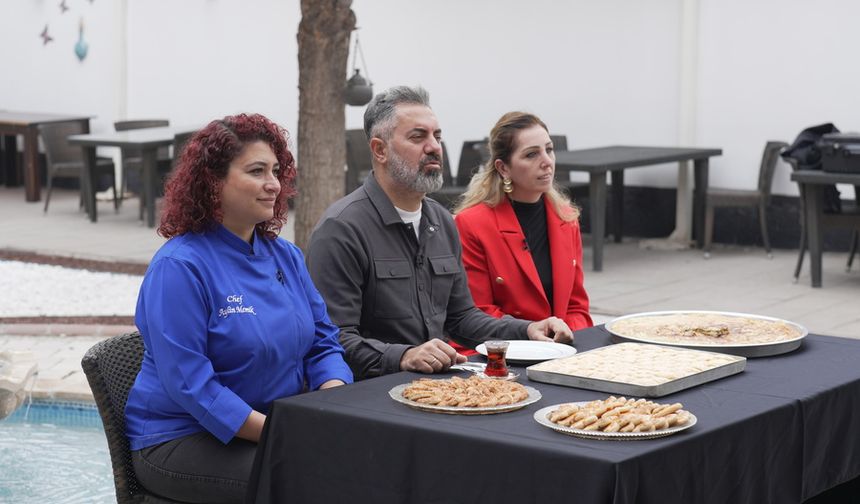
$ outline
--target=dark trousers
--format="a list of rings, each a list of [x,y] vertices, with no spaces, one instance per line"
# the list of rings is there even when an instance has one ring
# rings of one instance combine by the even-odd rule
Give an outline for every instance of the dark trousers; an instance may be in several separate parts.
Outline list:
[[[243,501],[255,455],[257,444],[236,437],[225,446],[209,432],[205,431],[132,452],[132,460],[137,479],[150,492],[166,498],[183,502],[220,504],[239,503]]]

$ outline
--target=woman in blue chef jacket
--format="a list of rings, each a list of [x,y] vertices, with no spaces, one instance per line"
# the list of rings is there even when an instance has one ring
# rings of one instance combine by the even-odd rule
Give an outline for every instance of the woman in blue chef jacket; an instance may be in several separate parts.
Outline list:
[[[350,383],[353,378],[338,340],[339,329],[328,318],[325,304],[308,275],[301,250],[277,236],[286,219],[287,201],[295,194],[296,167],[283,129],[263,116],[242,114],[214,121],[190,138],[166,186],[159,234],[169,239],[153,257],[140,289],[135,320],[146,344],[141,370],[129,394],[126,410],[127,430],[137,479],[148,491],[180,502],[242,502],[268,408],[273,399]]]

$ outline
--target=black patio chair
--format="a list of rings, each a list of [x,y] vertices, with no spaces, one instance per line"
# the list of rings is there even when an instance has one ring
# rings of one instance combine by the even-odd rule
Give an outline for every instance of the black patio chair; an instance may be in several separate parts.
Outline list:
[[[728,189],[709,187],[706,194],[706,200],[703,250],[705,258],[709,258],[713,236],[715,207],[757,207],[762,240],[768,256],[772,257],[771,249],[767,225],[767,209],[771,196],[771,188],[775,170],[780,152],[789,144],[779,141],[767,141],[762,156],[756,190]]]
[[[173,149],[172,162],[172,167],[175,167],[187,143],[194,134],[196,134],[196,131],[191,131],[189,132],[178,133],[174,135]]]
[[[567,179],[561,180],[556,179],[556,185],[565,191],[571,199],[575,199],[577,205],[582,206],[580,200],[588,198],[589,194],[589,185],[588,181],[582,182],[569,181],[569,174]],[[551,135],[549,136],[553,143],[553,147],[555,151],[568,151],[568,144],[566,135]],[[607,205],[606,215],[610,215],[611,205]],[[607,225],[607,233],[610,231]],[[607,216],[607,223],[609,219]]]
[[[81,147],[70,145],[67,140],[67,136],[85,133],[85,124],[80,122],[46,123],[39,126],[39,131],[45,151],[46,161],[46,189],[45,204],[43,212],[47,212],[55,178],[74,178],[79,180],[81,195],[81,206],[84,200],[84,194],[87,189],[84,179],[85,165],[84,151]],[[109,175],[112,183],[114,205],[115,211],[119,209],[119,203],[114,164],[112,158],[96,157],[96,182],[103,175]],[[96,187],[89,189],[96,191]]]
[[[372,169],[371,154],[367,138],[363,129],[351,129],[346,131],[346,158],[347,164],[345,176],[345,194],[349,194],[362,185]],[[443,157],[443,187],[453,185],[449,159],[448,158],[446,145],[442,141]],[[431,198],[439,193],[432,193]]]
[[[482,140],[470,140],[464,141],[461,150],[456,177],[452,176],[446,148],[444,149],[443,178],[443,187],[438,191],[428,196],[438,201],[451,210],[466,189],[474,173],[479,171],[488,158],[487,139]]]
[[[121,150],[122,164],[122,177],[123,189],[120,193],[120,203],[121,205],[127,187],[128,171],[136,171],[142,180],[142,153],[140,149],[124,148]],[[144,119],[142,120],[124,120],[114,122],[115,131],[122,131],[169,126],[169,120],[163,119]],[[162,176],[171,170],[172,165],[168,147],[160,147],[157,151],[157,171]],[[145,185],[141,179],[139,185],[139,219],[143,219],[146,199],[143,193]]]
[[[445,206],[450,210],[456,201],[465,189],[465,187],[458,184],[458,179],[455,179],[452,173],[447,147],[445,141],[441,142],[443,153],[442,173],[443,177],[443,185],[441,189],[433,193],[428,194],[429,197],[436,200]]]
[[[369,147],[368,141],[363,129],[351,129],[346,131],[346,156],[345,189],[345,194],[349,194],[362,185],[365,179],[372,169],[370,148]]]
[[[124,414],[129,391],[135,380],[140,369],[144,351],[143,340],[138,332],[118,336],[99,342],[88,350],[82,359],[81,364],[91,388],[104,428],[107,439],[113,472],[117,500],[118,504],[145,503],[158,503],[175,504],[176,502],[153,495],[144,489],[136,479],[131,457],[129,442],[125,432],[126,423]]]
[[[846,272],[851,270],[854,257],[860,248],[860,186],[855,186],[855,204],[852,206],[844,205],[838,213],[825,211],[820,217],[819,221],[823,232],[832,229],[846,228],[853,229],[846,267]],[[798,257],[793,276],[794,282],[798,282],[808,244],[808,238],[806,224],[806,195],[799,183],[800,195],[800,205],[799,209],[801,234],[800,239]],[[800,169],[797,160],[791,157],[784,157],[794,171]]]

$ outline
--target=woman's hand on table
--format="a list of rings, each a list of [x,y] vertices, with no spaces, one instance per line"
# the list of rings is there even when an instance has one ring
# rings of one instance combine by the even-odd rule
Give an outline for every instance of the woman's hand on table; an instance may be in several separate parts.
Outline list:
[[[237,432],[236,437],[250,441],[259,442],[266,419],[265,415],[253,409]]]
[[[321,385],[320,384],[319,390],[327,389],[345,385],[345,384],[342,380],[338,379],[332,379],[325,382]]]
[[[550,317],[543,320],[531,323],[527,329],[527,333],[530,340],[543,341],[547,341],[566,344],[572,343],[573,339],[573,334],[570,328],[563,320],[556,317]]]

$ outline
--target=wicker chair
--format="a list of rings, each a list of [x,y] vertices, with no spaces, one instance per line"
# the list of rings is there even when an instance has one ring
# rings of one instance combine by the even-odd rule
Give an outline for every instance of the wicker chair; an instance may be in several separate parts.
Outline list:
[[[59,123],[42,124],[38,127],[45,151],[46,161],[46,177],[47,189],[43,212],[47,212],[53,188],[53,180],[58,177],[63,178],[74,178],[80,180],[81,202],[83,204],[86,190],[97,190],[97,188],[87,188],[85,181],[85,164],[84,151],[81,147],[70,145],[67,140],[68,136],[87,132],[85,124],[78,122],[63,122]],[[116,183],[114,164],[111,158],[98,156],[96,160],[96,176],[109,175],[112,181],[113,199],[115,211],[119,208],[118,190]]]
[[[706,196],[706,201],[704,235],[704,258],[710,257],[711,245],[713,237],[715,207],[757,207],[762,240],[768,257],[772,257],[767,225],[767,209],[771,196],[771,187],[780,152],[789,144],[779,141],[768,141],[764,149],[760,166],[757,189],[753,190],[708,188]]]
[[[132,464],[129,442],[125,434],[125,418],[124,413],[129,391],[140,369],[144,348],[140,334],[136,332],[115,337],[99,342],[87,351],[81,363],[93,393],[105,430],[112,464],[117,500],[118,504],[137,503],[176,503],[148,493],[137,481]]]
[[[120,192],[120,205],[126,192],[127,180],[129,171],[136,171],[142,179],[142,154],[141,149],[135,149],[123,148],[121,153],[122,161],[122,183],[124,187]],[[114,127],[116,131],[126,131],[130,130],[169,126],[169,120],[163,119],[147,119],[143,120],[124,120],[115,122]],[[168,147],[160,147],[157,152],[157,167],[158,173],[162,175],[168,172],[171,168],[171,160]],[[142,194],[139,200],[139,219],[143,220],[144,212],[145,208],[144,203],[145,199]],[[139,192],[142,192],[144,184],[139,182],[140,188]]]
[[[447,150],[444,154],[443,186],[439,191],[428,195],[450,209],[454,208],[460,197],[465,191],[471,179],[472,175],[481,169],[481,165],[486,162],[488,156],[486,139],[483,140],[470,140],[464,141],[461,151],[458,166],[458,171],[456,177],[452,177],[447,154]]]
[[[855,205],[843,207],[839,213],[824,212],[820,217],[820,225],[825,232],[830,229],[853,228],[846,266],[846,272],[850,271],[855,256],[860,248],[860,186],[855,186]],[[798,282],[808,245],[808,240],[805,214],[806,210],[806,195],[799,183],[800,196],[799,201],[800,226],[801,232],[798,257],[793,277],[794,283]],[[798,165],[797,160],[791,157],[782,158],[789,163],[793,171],[801,169]]]
[[[371,157],[368,141],[363,129],[351,129],[346,131],[346,158],[347,169],[345,175],[345,194],[349,194],[363,184],[364,180],[372,170]]]

